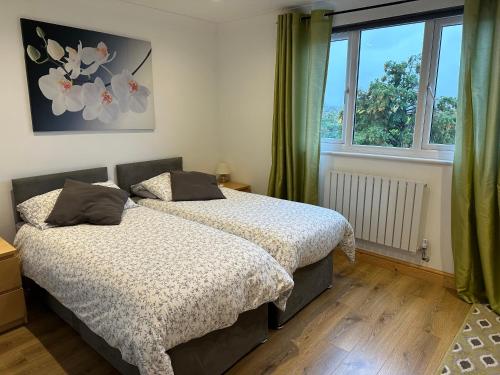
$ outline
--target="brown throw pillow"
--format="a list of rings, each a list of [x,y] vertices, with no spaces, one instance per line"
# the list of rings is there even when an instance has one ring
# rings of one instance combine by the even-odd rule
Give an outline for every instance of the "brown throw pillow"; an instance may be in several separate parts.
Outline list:
[[[226,199],[217,184],[216,176],[199,172],[173,171],[170,174],[172,193],[172,201],[188,201],[203,200]]]
[[[128,193],[120,189],[90,184],[73,180],[67,179],[52,211],[45,222],[58,226],[71,226],[86,223],[98,225],[116,225],[120,223],[125,204],[128,198]]]

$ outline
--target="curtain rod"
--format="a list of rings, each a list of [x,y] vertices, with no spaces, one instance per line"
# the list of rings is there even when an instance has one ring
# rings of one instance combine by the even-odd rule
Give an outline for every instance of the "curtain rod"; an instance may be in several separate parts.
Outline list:
[[[373,9],[385,7],[397,5],[419,1],[420,0],[399,0],[401,1],[396,1],[388,3],[380,4],[351,9],[347,10],[339,11],[335,12],[333,11],[325,13],[324,16],[328,16],[335,15],[350,13],[360,11],[370,10]],[[304,19],[307,19],[311,17],[310,15],[307,15],[300,18]]]

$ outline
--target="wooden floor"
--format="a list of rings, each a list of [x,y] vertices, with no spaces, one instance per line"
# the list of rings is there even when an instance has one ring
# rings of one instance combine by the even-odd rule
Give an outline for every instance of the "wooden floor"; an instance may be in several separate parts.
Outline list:
[[[457,298],[451,290],[430,282],[362,261],[350,266],[341,254],[336,254],[334,287],[324,293],[295,317],[281,331],[272,331],[268,342],[258,347],[231,369],[229,374],[401,374],[433,374],[467,313],[469,306]],[[30,323],[25,327],[18,328],[0,336],[0,374],[112,374],[116,373],[99,355],[84,343],[74,331],[51,312],[43,308],[30,308]]]

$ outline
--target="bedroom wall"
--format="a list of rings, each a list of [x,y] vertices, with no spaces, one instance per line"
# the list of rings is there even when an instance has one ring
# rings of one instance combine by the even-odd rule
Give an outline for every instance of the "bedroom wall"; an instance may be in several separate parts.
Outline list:
[[[252,189],[258,193],[266,193],[271,156],[272,119],[276,29],[276,13],[226,23],[218,26],[218,59],[217,63],[218,73],[219,111],[222,157],[232,167],[234,180],[252,184]],[[453,268],[450,239],[450,200],[451,166],[424,164],[420,163],[337,156],[323,153],[321,159],[321,187],[323,182],[324,171],[332,167],[363,173],[377,173],[390,176],[409,177],[427,182],[430,189],[428,209],[424,217],[424,236],[429,239],[431,261],[425,265],[440,270],[452,272]],[[402,14],[454,6],[463,4],[462,0],[442,0],[438,1],[422,1],[391,8],[392,14],[385,8],[368,12],[345,15],[334,18],[334,24],[339,25]],[[421,260],[413,256],[408,256],[404,253],[372,248],[371,250],[415,263],[422,264]]]
[[[0,236],[12,241],[14,230],[10,191],[10,179],[15,178],[81,168],[107,165],[110,175],[114,173],[112,166],[119,163],[182,155],[187,168],[208,171],[213,171],[219,159],[216,116],[215,48],[216,28],[214,24],[133,5],[117,0],[90,0],[69,2],[60,0],[14,0],[2,2],[0,16],[0,48],[2,73],[0,95],[1,130],[0,155]],[[74,134],[33,134],[28,98],[24,59],[19,21],[20,17],[30,18],[138,38],[151,41],[153,50],[153,67],[156,126],[155,131],[134,131]]]

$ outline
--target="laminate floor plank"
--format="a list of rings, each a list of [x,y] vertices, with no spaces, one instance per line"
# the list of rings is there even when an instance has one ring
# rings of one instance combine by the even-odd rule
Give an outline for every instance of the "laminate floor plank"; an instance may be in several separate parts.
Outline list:
[[[404,274],[399,271],[365,261],[362,256],[356,264],[350,264],[342,254],[338,252],[334,256],[334,273],[333,288],[326,291],[299,313],[280,330],[270,332],[269,340],[255,349],[228,371],[228,375],[282,374],[335,375],[343,374],[372,375],[410,374],[415,375],[433,374],[463,321],[470,307],[458,298],[453,291],[424,278]],[[29,324],[0,335],[0,374],[18,375],[31,374],[98,374],[118,374],[97,352],[91,348],[66,324],[46,307],[36,305],[29,308]]]

